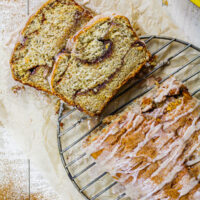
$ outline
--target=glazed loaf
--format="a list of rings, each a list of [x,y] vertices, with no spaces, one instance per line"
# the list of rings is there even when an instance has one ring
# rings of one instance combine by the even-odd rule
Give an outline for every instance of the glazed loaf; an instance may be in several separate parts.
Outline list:
[[[91,19],[91,14],[85,10],[72,0],[50,0],[42,6],[29,20],[21,33],[21,40],[16,45],[10,62],[13,76],[15,80],[20,81],[21,83],[29,85],[41,90],[51,93],[50,85],[48,80],[57,55],[64,48],[69,37],[79,30],[81,26]]]
[[[52,92],[65,101],[92,116],[100,114],[105,106],[116,93],[122,85],[124,85],[129,79],[134,77],[139,70],[150,60],[150,54],[147,50],[144,43],[139,39],[133,30],[127,18],[123,16],[115,15],[109,16],[98,16],[91,21],[76,34],[68,43],[68,48],[71,53],[64,53],[59,56],[54,69],[51,81]]]
[[[108,117],[104,122],[105,126],[87,138],[85,145],[86,150],[96,161],[100,168],[109,173],[120,183],[125,187],[126,193],[133,200],[162,200],[166,199],[173,200],[192,200],[200,199],[200,119],[199,115],[200,109],[200,104],[198,100],[190,96],[186,88],[182,83],[172,78],[160,85],[150,93],[146,95],[117,115]]]

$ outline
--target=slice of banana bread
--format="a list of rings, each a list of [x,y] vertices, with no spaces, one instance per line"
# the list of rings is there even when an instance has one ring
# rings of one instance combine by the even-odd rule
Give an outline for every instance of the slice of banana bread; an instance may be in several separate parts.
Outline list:
[[[32,86],[38,89],[51,93],[50,85],[48,79],[55,61],[57,55],[66,45],[68,39],[76,32],[80,29],[80,27],[91,19],[91,14],[76,3],[72,0],[50,0],[42,6],[29,20],[21,33],[21,40],[16,45],[10,62],[14,79],[28,85]]]
[[[137,72],[143,67],[150,58],[150,54],[147,50],[144,43],[138,39],[131,26],[129,21],[125,16],[114,15],[110,16],[106,16],[100,17],[98,16],[81,29],[68,43],[72,54],[67,54],[65,53],[60,55],[55,65],[52,77],[51,84],[54,95],[55,94],[65,101],[92,116],[100,114],[104,107],[115,94],[121,86],[125,84],[130,78],[134,77]]]

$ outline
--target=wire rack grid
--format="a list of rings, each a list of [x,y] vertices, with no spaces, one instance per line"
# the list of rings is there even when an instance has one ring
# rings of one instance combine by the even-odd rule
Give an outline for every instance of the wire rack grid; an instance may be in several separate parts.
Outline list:
[[[106,186],[101,188],[97,193],[88,195],[88,191],[94,184],[98,184],[99,179],[103,181],[104,177],[109,174],[107,172],[103,172],[88,182],[82,187],[79,183],[78,178],[84,175],[89,170],[95,166],[97,162],[88,163],[88,165],[73,175],[73,167],[82,160],[86,158],[86,153],[84,152],[81,154],[76,151],[74,152],[75,156],[69,163],[69,158],[65,154],[77,145],[78,145],[88,136],[103,123],[101,119],[92,127],[88,131],[65,146],[62,141],[62,137],[67,135],[71,131],[81,125],[86,120],[91,119],[87,116],[83,116],[81,117],[71,125],[63,130],[62,129],[63,124],[63,120],[67,118],[77,111],[75,107],[65,113],[65,103],[61,102],[58,120],[58,127],[57,131],[58,147],[62,162],[65,169],[70,179],[79,192],[82,194],[85,199],[90,200],[94,200],[98,199],[102,200],[108,199],[102,196],[102,195],[118,184],[117,181],[113,180]],[[189,67],[194,63],[197,67],[196,71],[188,75],[188,72],[185,77],[180,80],[184,83],[186,83],[196,77],[200,74],[200,48],[197,47],[187,42],[177,39],[169,37],[155,36],[143,36],[139,38],[144,41],[147,45],[151,42],[152,44],[159,41],[165,42],[157,49],[152,52],[152,56],[156,56],[162,52],[166,49],[170,49],[171,45],[175,44],[177,50],[171,55],[167,56],[167,58],[163,60],[162,58],[162,54],[160,55],[161,59],[158,65],[155,66],[152,71],[146,74],[141,78],[138,79],[117,94],[111,101],[114,101],[119,98],[128,93],[138,85],[146,81],[146,79],[156,74],[159,70],[163,70],[166,66],[170,66],[173,60],[181,56],[182,53],[194,51],[192,58],[188,58],[187,62],[178,67],[162,78],[159,83],[163,82],[173,75],[175,75]],[[135,96],[132,97],[127,101],[117,107],[109,113],[107,113],[111,115],[116,113],[123,109],[129,104],[138,98],[142,96],[152,90],[155,87],[153,86],[147,88]],[[123,191],[122,193],[113,198],[108,198],[109,199],[118,200],[125,198],[127,196]],[[197,86],[195,90],[191,92],[192,96],[198,95],[200,88],[197,83]],[[149,45],[150,51],[152,45]],[[176,45],[179,44],[179,49]]]

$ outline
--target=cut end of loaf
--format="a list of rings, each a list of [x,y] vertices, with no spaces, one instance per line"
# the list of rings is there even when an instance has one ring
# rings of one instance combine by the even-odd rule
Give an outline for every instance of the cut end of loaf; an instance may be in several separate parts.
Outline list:
[[[111,17],[105,17],[99,18],[95,21],[90,22],[84,27],[72,38],[73,42],[70,59],[66,59],[67,55],[63,54],[59,57],[54,70],[51,85],[52,83],[53,92],[61,98],[72,105],[76,105],[79,110],[83,111],[92,116],[100,114],[105,106],[116,93],[122,85],[124,85],[129,79],[134,77],[139,70],[143,67],[150,58],[150,54],[147,50],[144,43],[138,39],[130,24],[128,19],[123,16],[115,15]]]
[[[50,0],[42,6],[29,20],[26,25],[21,34],[22,38],[16,45],[10,62],[13,76],[15,80],[19,81],[24,84],[26,84],[47,92],[52,93],[50,88],[49,79],[57,54],[65,48],[67,40],[71,36],[83,25],[91,19],[91,16],[89,12],[85,10],[72,0]]]

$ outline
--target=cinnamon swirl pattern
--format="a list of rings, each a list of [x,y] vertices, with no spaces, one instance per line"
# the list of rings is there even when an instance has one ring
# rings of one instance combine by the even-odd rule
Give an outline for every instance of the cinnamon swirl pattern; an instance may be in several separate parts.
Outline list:
[[[125,84],[130,78],[134,77],[139,70],[150,60],[150,54],[147,50],[143,42],[138,39],[131,26],[128,19],[126,17],[117,15],[112,15],[110,16],[98,16],[93,19],[74,36],[70,40],[67,46],[69,52],[61,54],[56,62],[52,77],[51,85],[54,94],[55,94],[65,101],[92,116],[100,114],[104,107],[115,94],[121,86]]]

